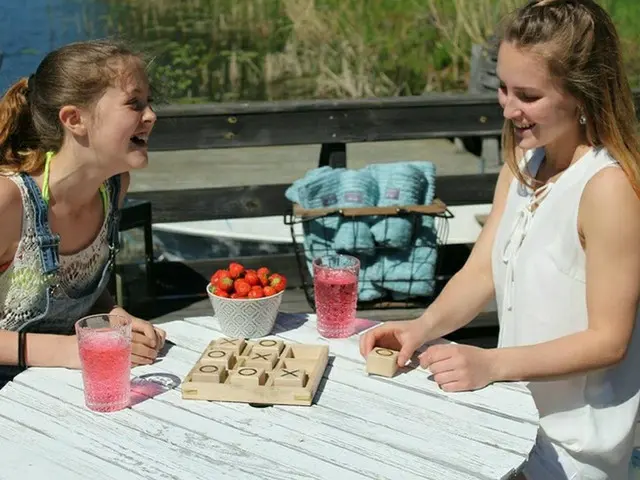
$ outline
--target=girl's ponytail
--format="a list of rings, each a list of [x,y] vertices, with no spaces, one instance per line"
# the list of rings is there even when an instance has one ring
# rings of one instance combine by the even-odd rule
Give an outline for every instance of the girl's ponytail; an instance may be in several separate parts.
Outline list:
[[[22,78],[8,89],[0,101],[0,173],[29,172],[35,171],[41,162],[37,150],[37,136],[33,124],[29,103],[28,78]]]

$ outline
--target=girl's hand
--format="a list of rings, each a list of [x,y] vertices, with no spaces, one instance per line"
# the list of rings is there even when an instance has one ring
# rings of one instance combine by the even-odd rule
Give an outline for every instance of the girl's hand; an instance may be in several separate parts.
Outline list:
[[[439,344],[428,347],[426,351],[419,355],[420,365],[424,368],[428,368],[431,372],[435,381],[443,391],[452,392],[481,389],[485,387],[496,380],[494,373],[492,349],[484,349],[474,346],[455,344]]]
[[[373,348],[377,346],[394,350],[399,351],[398,360],[398,366],[403,367],[409,360],[417,348],[421,346],[425,341],[427,333],[427,329],[423,322],[418,319],[406,321],[399,321],[387,322],[364,333],[360,339],[360,353],[365,358]]]
[[[152,364],[155,360],[159,351],[163,348],[167,334],[162,329],[155,327],[149,322],[133,316],[120,307],[116,307],[110,313],[131,317],[132,323],[132,347],[131,360],[133,366]]]

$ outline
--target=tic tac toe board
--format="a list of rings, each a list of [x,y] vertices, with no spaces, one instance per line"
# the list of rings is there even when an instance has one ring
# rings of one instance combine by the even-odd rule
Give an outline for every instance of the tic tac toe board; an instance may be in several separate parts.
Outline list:
[[[260,404],[311,405],[317,389],[328,361],[328,346],[324,345],[294,344],[286,343],[278,339],[263,339],[254,341],[242,339],[220,338],[211,342],[183,381],[182,388],[183,399],[240,402]]]

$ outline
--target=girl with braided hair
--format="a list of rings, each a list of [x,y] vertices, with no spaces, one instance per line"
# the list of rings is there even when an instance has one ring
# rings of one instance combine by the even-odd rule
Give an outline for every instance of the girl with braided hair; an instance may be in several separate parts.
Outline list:
[[[361,351],[364,356],[376,345],[400,350],[398,362],[402,366],[418,347],[467,325],[491,299],[496,299],[500,329],[497,349],[483,349],[467,345],[437,344],[429,346],[418,358],[444,391],[473,390],[497,381],[522,381],[528,386],[539,412],[539,435],[520,478],[532,480],[580,479],[597,480],[626,480],[640,398],[640,332],[638,328],[640,291],[640,148],[633,99],[621,57],[619,37],[609,16],[594,0],[534,0],[510,14],[501,27],[497,66],[500,88],[497,96],[504,113],[503,148],[506,162],[497,182],[491,213],[469,259],[420,318],[405,322],[386,323],[361,336]]]

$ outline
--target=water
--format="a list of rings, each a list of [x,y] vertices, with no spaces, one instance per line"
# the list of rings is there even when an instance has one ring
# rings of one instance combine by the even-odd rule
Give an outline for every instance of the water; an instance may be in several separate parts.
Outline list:
[[[54,49],[71,42],[104,36],[104,30],[100,26],[102,16],[106,15],[106,6],[99,1],[85,0],[2,0],[0,11],[0,50],[2,54],[2,63],[0,67],[0,91],[4,92],[12,84],[20,78],[32,74],[44,56]]]

